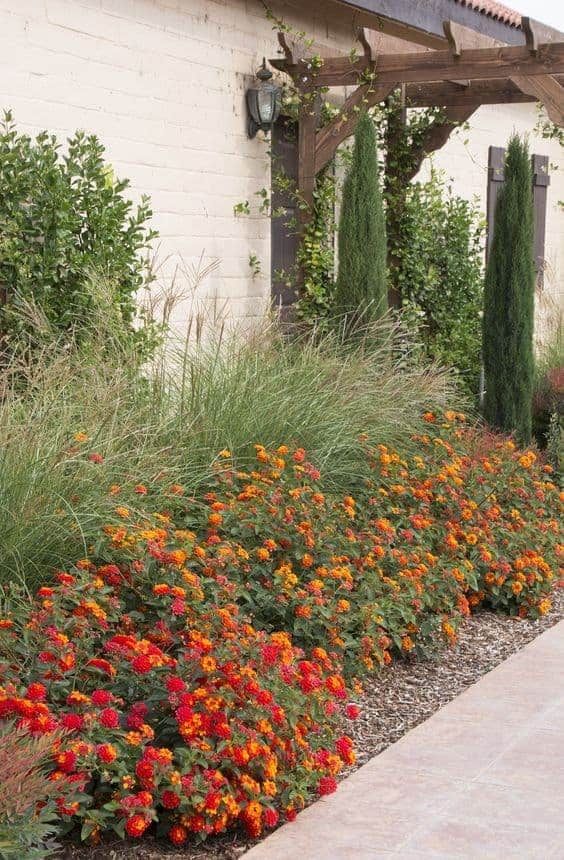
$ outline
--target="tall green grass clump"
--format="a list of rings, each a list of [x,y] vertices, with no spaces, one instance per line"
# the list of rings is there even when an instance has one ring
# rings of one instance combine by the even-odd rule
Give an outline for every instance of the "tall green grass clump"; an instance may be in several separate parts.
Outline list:
[[[560,319],[549,337],[542,347],[536,361],[533,398],[533,432],[536,440],[540,447],[546,449],[547,455],[562,481],[564,470],[564,327]]]
[[[379,334],[380,349],[375,348],[373,332],[346,347],[336,334],[288,339],[271,323],[250,337],[218,327],[180,347],[168,345],[150,366],[142,365],[129,340],[103,328],[110,317],[93,318],[89,337],[69,347],[66,337],[64,350],[54,334],[51,340],[44,324],[42,342],[27,353],[22,349],[0,371],[0,583],[16,579],[31,588],[81,553],[87,555],[101,526],[115,520],[116,487],[123,487],[142,509],[143,497],[133,492],[139,482],[154,496],[179,482],[188,494],[209,480],[219,451],[229,447],[239,463],[251,462],[255,445],[295,444],[306,448],[312,461],[322,469],[327,490],[337,491],[365,477],[359,436],[365,432],[374,441],[404,446],[419,422],[422,410],[446,404],[452,393],[448,374],[434,366],[420,367],[395,357],[387,341],[397,335],[391,327]]]

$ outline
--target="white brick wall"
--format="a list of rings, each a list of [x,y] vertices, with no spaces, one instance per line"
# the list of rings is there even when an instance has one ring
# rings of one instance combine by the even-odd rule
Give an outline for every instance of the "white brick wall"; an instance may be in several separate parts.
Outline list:
[[[100,135],[118,175],[131,178],[133,197],[147,192],[153,200],[155,226],[161,233],[158,251],[164,278],[180,266],[186,271],[204,255],[204,263],[217,257],[220,266],[200,289],[200,297],[228,307],[235,318],[259,316],[269,300],[270,226],[265,217],[234,217],[233,204],[246,199],[252,201],[257,190],[270,184],[269,161],[263,141],[247,139],[244,94],[263,55],[274,56],[278,50],[276,36],[258,0],[0,0],[0,107],[11,108],[21,129],[33,133],[45,127],[64,137],[80,127]],[[535,122],[534,108],[518,106],[480,110],[473,120],[467,149],[458,136],[434,159],[454,178],[456,191],[485,200],[487,145],[504,143],[513,127],[530,130]],[[293,26],[314,36],[322,53],[348,52],[354,43],[352,18],[346,8],[333,3],[274,0],[271,6]],[[551,290],[561,293],[564,263],[564,225],[555,201],[564,198],[564,165],[550,189],[549,248]],[[562,160],[558,146],[535,142],[534,150]],[[255,253],[262,263],[262,274],[252,279],[248,254]],[[178,324],[186,322],[188,303],[177,311]]]
[[[234,317],[260,315],[269,297],[270,227],[265,217],[235,218],[232,206],[270,184],[269,161],[263,141],[247,139],[244,94],[263,55],[274,56],[278,50],[276,36],[259,0],[17,0],[0,0],[0,107],[11,108],[21,129],[33,133],[45,127],[64,137],[80,127],[100,135],[118,175],[131,178],[133,196],[148,192],[153,202],[155,225],[161,235],[158,251],[164,278],[179,265],[186,269],[203,259],[219,258],[220,266],[201,288],[201,295],[229,307]],[[314,32],[327,52],[351,49],[351,17],[338,7],[327,23],[295,1],[275,3],[277,9],[295,28]],[[251,251],[261,259],[263,274],[253,279],[248,263]],[[177,312],[179,322],[186,320],[187,305]]]

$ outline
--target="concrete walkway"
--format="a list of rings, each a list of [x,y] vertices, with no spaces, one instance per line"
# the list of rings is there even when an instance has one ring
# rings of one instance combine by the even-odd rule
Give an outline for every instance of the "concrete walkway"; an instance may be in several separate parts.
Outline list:
[[[560,622],[488,674],[446,706],[345,780],[334,795],[324,798],[300,814],[296,822],[284,826],[244,855],[245,860],[372,860],[390,858],[418,860],[425,858],[496,860],[564,860],[564,622]]]

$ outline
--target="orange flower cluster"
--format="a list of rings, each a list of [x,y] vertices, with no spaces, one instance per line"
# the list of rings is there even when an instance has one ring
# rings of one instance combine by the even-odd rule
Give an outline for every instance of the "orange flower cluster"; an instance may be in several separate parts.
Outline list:
[[[53,735],[53,781],[62,787],[58,814],[81,827],[83,836],[95,840],[106,828],[137,839],[155,824],[178,846],[195,833],[200,839],[241,823],[252,836],[276,825],[281,817],[291,820],[311,795],[333,792],[339,770],[355,761],[351,740],[341,733],[343,720],[359,716],[353,699],[363,674],[435,643],[455,643],[458,619],[482,603],[524,617],[549,611],[551,589],[559,580],[559,519],[562,501],[549,469],[533,451],[517,451],[512,442],[471,427],[458,412],[425,413],[426,432],[416,439],[415,454],[401,454],[383,445],[366,445],[366,476],[345,496],[327,492],[303,449],[256,447],[256,467],[238,470],[229,451],[222,451],[206,492],[195,500],[178,484],[158,496],[144,484],[109,488],[109,497],[123,496],[94,553],[39,590],[31,607],[15,600],[0,620],[0,720],[11,720],[31,733]],[[82,792],[69,800],[69,781]]]
[[[188,552],[165,547],[172,535],[162,530],[145,538],[144,564],[95,565],[84,560],[71,572],[58,573],[56,585],[40,589],[31,608],[13,614],[2,632],[2,653],[13,657],[3,668],[0,690],[0,721],[11,721],[31,734],[53,735],[51,780],[62,788],[56,807],[62,820],[80,823],[83,836],[96,841],[106,829],[138,839],[156,820],[177,846],[194,833],[202,837],[219,833],[240,821],[254,837],[277,824],[281,815],[292,819],[312,793],[324,791],[324,780],[355,760],[351,740],[338,734],[338,722],[358,715],[354,705],[342,706],[348,697],[337,659],[320,649],[307,657],[286,632],[262,633],[244,619],[231,599],[232,586],[210,570],[202,590],[202,578],[184,567]],[[188,574],[200,598],[194,604],[184,583]],[[81,792],[69,803],[69,789]],[[137,535],[128,544],[140,549]],[[15,667],[26,665],[25,678]],[[66,659],[72,642],[72,661]],[[150,586],[157,571],[159,582]]]

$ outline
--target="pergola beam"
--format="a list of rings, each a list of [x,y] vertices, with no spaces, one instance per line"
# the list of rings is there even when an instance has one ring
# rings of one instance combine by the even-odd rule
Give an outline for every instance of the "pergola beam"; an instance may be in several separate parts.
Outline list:
[[[338,115],[316,133],[315,152],[315,172],[318,173],[333,157],[338,146],[353,133],[357,122],[359,110],[369,108],[383,101],[392,91],[394,87],[389,85],[377,86],[364,85],[356,88],[353,92],[345,101]]]
[[[494,80],[471,81],[468,86],[462,87],[454,82],[416,83],[407,85],[407,98],[408,106],[414,108],[438,106],[443,107],[470,105],[475,103],[484,104],[524,103],[538,101],[534,95],[524,92],[514,83],[509,80],[492,79]]]
[[[510,79],[519,89],[524,94],[543,104],[549,118],[558,126],[564,126],[564,88],[555,77],[546,75],[537,77],[527,76],[514,76]]]
[[[406,85],[406,102],[408,108],[432,107],[469,109],[472,114],[480,105],[522,103],[530,103],[539,101],[538,92],[528,92],[518,87],[517,82],[495,80],[489,81],[471,82],[466,88],[452,82]],[[346,101],[338,115],[329,123],[316,133],[316,174],[332,159],[337,147],[354,132],[359,109],[369,109],[382,102],[393,90],[391,86],[372,87],[365,85],[356,89]],[[554,110],[549,116],[555,116]],[[563,117],[562,108],[559,116]]]
[[[352,85],[366,82],[366,77],[372,77],[377,85],[466,79],[471,80],[559,74],[564,74],[564,42],[541,44],[535,53],[525,46],[482,48],[463,50],[458,58],[449,51],[420,52],[390,55],[383,54],[371,61],[364,57],[352,62],[350,57],[337,57],[325,59],[319,69],[312,72],[305,59],[292,65],[286,60],[273,60],[272,65],[289,74],[297,81],[309,86],[330,87]]]

